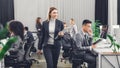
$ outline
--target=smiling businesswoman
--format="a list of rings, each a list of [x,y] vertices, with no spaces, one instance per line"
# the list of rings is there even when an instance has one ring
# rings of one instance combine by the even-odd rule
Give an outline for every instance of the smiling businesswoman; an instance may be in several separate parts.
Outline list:
[[[38,53],[41,53],[41,49],[43,48],[43,52],[46,60],[47,66],[47,68],[57,68],[58,60],[60,52],[61,45],[60,40],[61,42],[61,38],[64,34],[62,31],[64,27],[63,28],[63,24],[62,21],[61,21],[57,19],[58,15],[58,13],[57,8],[53,7],[50,7],[48,15],[48,19],[47,20],[43,22],[42,33],[41,45],[38,45],[38,49],[39,49]]]

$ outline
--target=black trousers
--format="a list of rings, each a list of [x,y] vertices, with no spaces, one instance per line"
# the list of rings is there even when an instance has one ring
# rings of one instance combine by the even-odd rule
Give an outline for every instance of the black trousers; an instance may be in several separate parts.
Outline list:
[[[86,53],[82,56],[84,57],[80,59],[84,60],[83,61],[88,63],[88,68],[96,68],[96,55],[95,55],[91,53]],[[81,63],[79,63],[73,62],[72,64],[72,68],[82,68],[81,65]]]
[[[38,45],[42,44],[41,43],[41,37],[42,39],[41,31],[38,31],[37,35],[38,37]]]
[[[43,47],[43,52],[46,60],[47,66],[47,68],[57,68],[58,60],[60,52],[60,47],[55,47],[58,45],[54,46],[56,45],[48,45]]]

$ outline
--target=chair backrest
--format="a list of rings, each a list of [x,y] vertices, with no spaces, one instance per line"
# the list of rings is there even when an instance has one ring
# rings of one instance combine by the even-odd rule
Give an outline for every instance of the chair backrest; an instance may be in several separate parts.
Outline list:
[[[26,59],[30,58],[30,53],[32,49],[33,51],[34,47],[35,49],[34,44],[37,39],[37,37],[33,37],[35,38],[29,43],[29,47],[28,47],[26,52],[25,53],[24,58]],[[27,42],[28,44],[27,39],[29,39],[28,35],[25,35],[24,37],[23,44],[25,48],[25,46]]]
[[[63,55],[62,53],[63,58],[66,58],[71,56],[74,45],[74,40],[69,33],[64,33],[64,35],[62,41],[62,47],[63,45],[62,51],[63,49]]]
[[[71,35],[68,33],[64,33],[64,35],[62,41],[62,45],[64,49],[62,50],[67,49],[71,49],[69,50],[73,49],[71,50],[75,49],[79,49],[78,48],[76,44],[76,42],[73,36],[72,38]],[[75,33],[75,35],[76,35],[76,34]]]
[[[72,44],[71,43],[71,38],[72,38],[70,34],[66,32],[66,34],[65,32],[62,40],[63,51],[65,49],[67,49],[71,48]]]
[[[33,46],[34,41],[32,42],[31,43],[27,51],[25,52],[24,59],[27,60],[31,59],[30,55],[31,51],[31,50],[34,45]]]

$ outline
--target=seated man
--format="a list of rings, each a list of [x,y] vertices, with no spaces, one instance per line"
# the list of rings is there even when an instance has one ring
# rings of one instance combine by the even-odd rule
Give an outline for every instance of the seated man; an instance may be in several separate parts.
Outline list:
[[[34,41],[33,43],[34,39],[33,34],[29,31],[28,27],[24,27],[25,33],[24,39],[26,40],[25,47],[24,45],[24,49],[26,52],[31,45],[32,45],[32,49],[31,47],[32,50],[30,51],[35,52],[36,52],[36,50],[34,46]]]
[[[95,45],[92,45],[92,33],[91,26],[92,22],[88,20],[84,20],[82,24],[82,28],[81,31],[76,34],[74,38],[77,48],[76,52],[76,54],[75,54],[73,54],[73,58],[77,60],[78,59],[83,59],[81,60],[88,63],[88,68],[96,68],[96,56],[92,51],[92,49],[96,47]],[[79,63],[73,62],[72,68],[78,68],[79,65],[81,65],[81,63]],[[79,55],[75,55],[78,54],[80,55],[78,56]]]

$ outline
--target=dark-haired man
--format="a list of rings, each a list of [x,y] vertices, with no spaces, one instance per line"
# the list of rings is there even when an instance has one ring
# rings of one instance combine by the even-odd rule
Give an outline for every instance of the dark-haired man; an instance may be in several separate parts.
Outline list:
[[[82,24],[82,29],[79,31],[81,32],[79,32],[75,35],[74,39],[76,43],[76,45],[79,50],[77,51],[80,51],[75,53],[81,53],[79,57],[75,56],[72,58],[78,59],[82,59],[83,61],[88,63],[88,68],[96,68],[96,55],[93,54],[92,51],[93,48],[97,48],[96,47],[95,45],[92,45],[92,31],[91,26],[92,22],[89,20],[84,20]],[[76,68],[80,65],[82,64],[75,63],[73,62],[72,68]]]
[[[34,41],[33,43],[34,39],[32,32],[29,31],[28,27],[24,27],[25,33],[24,31],[25,35],[25,37],[24,37],[26,41],[27,39],[25,46],[24,45],[24,50],[27,51],[30,46],[32,46],[31,50],[32,52],[36,52],[36,50],[34,46]]]

